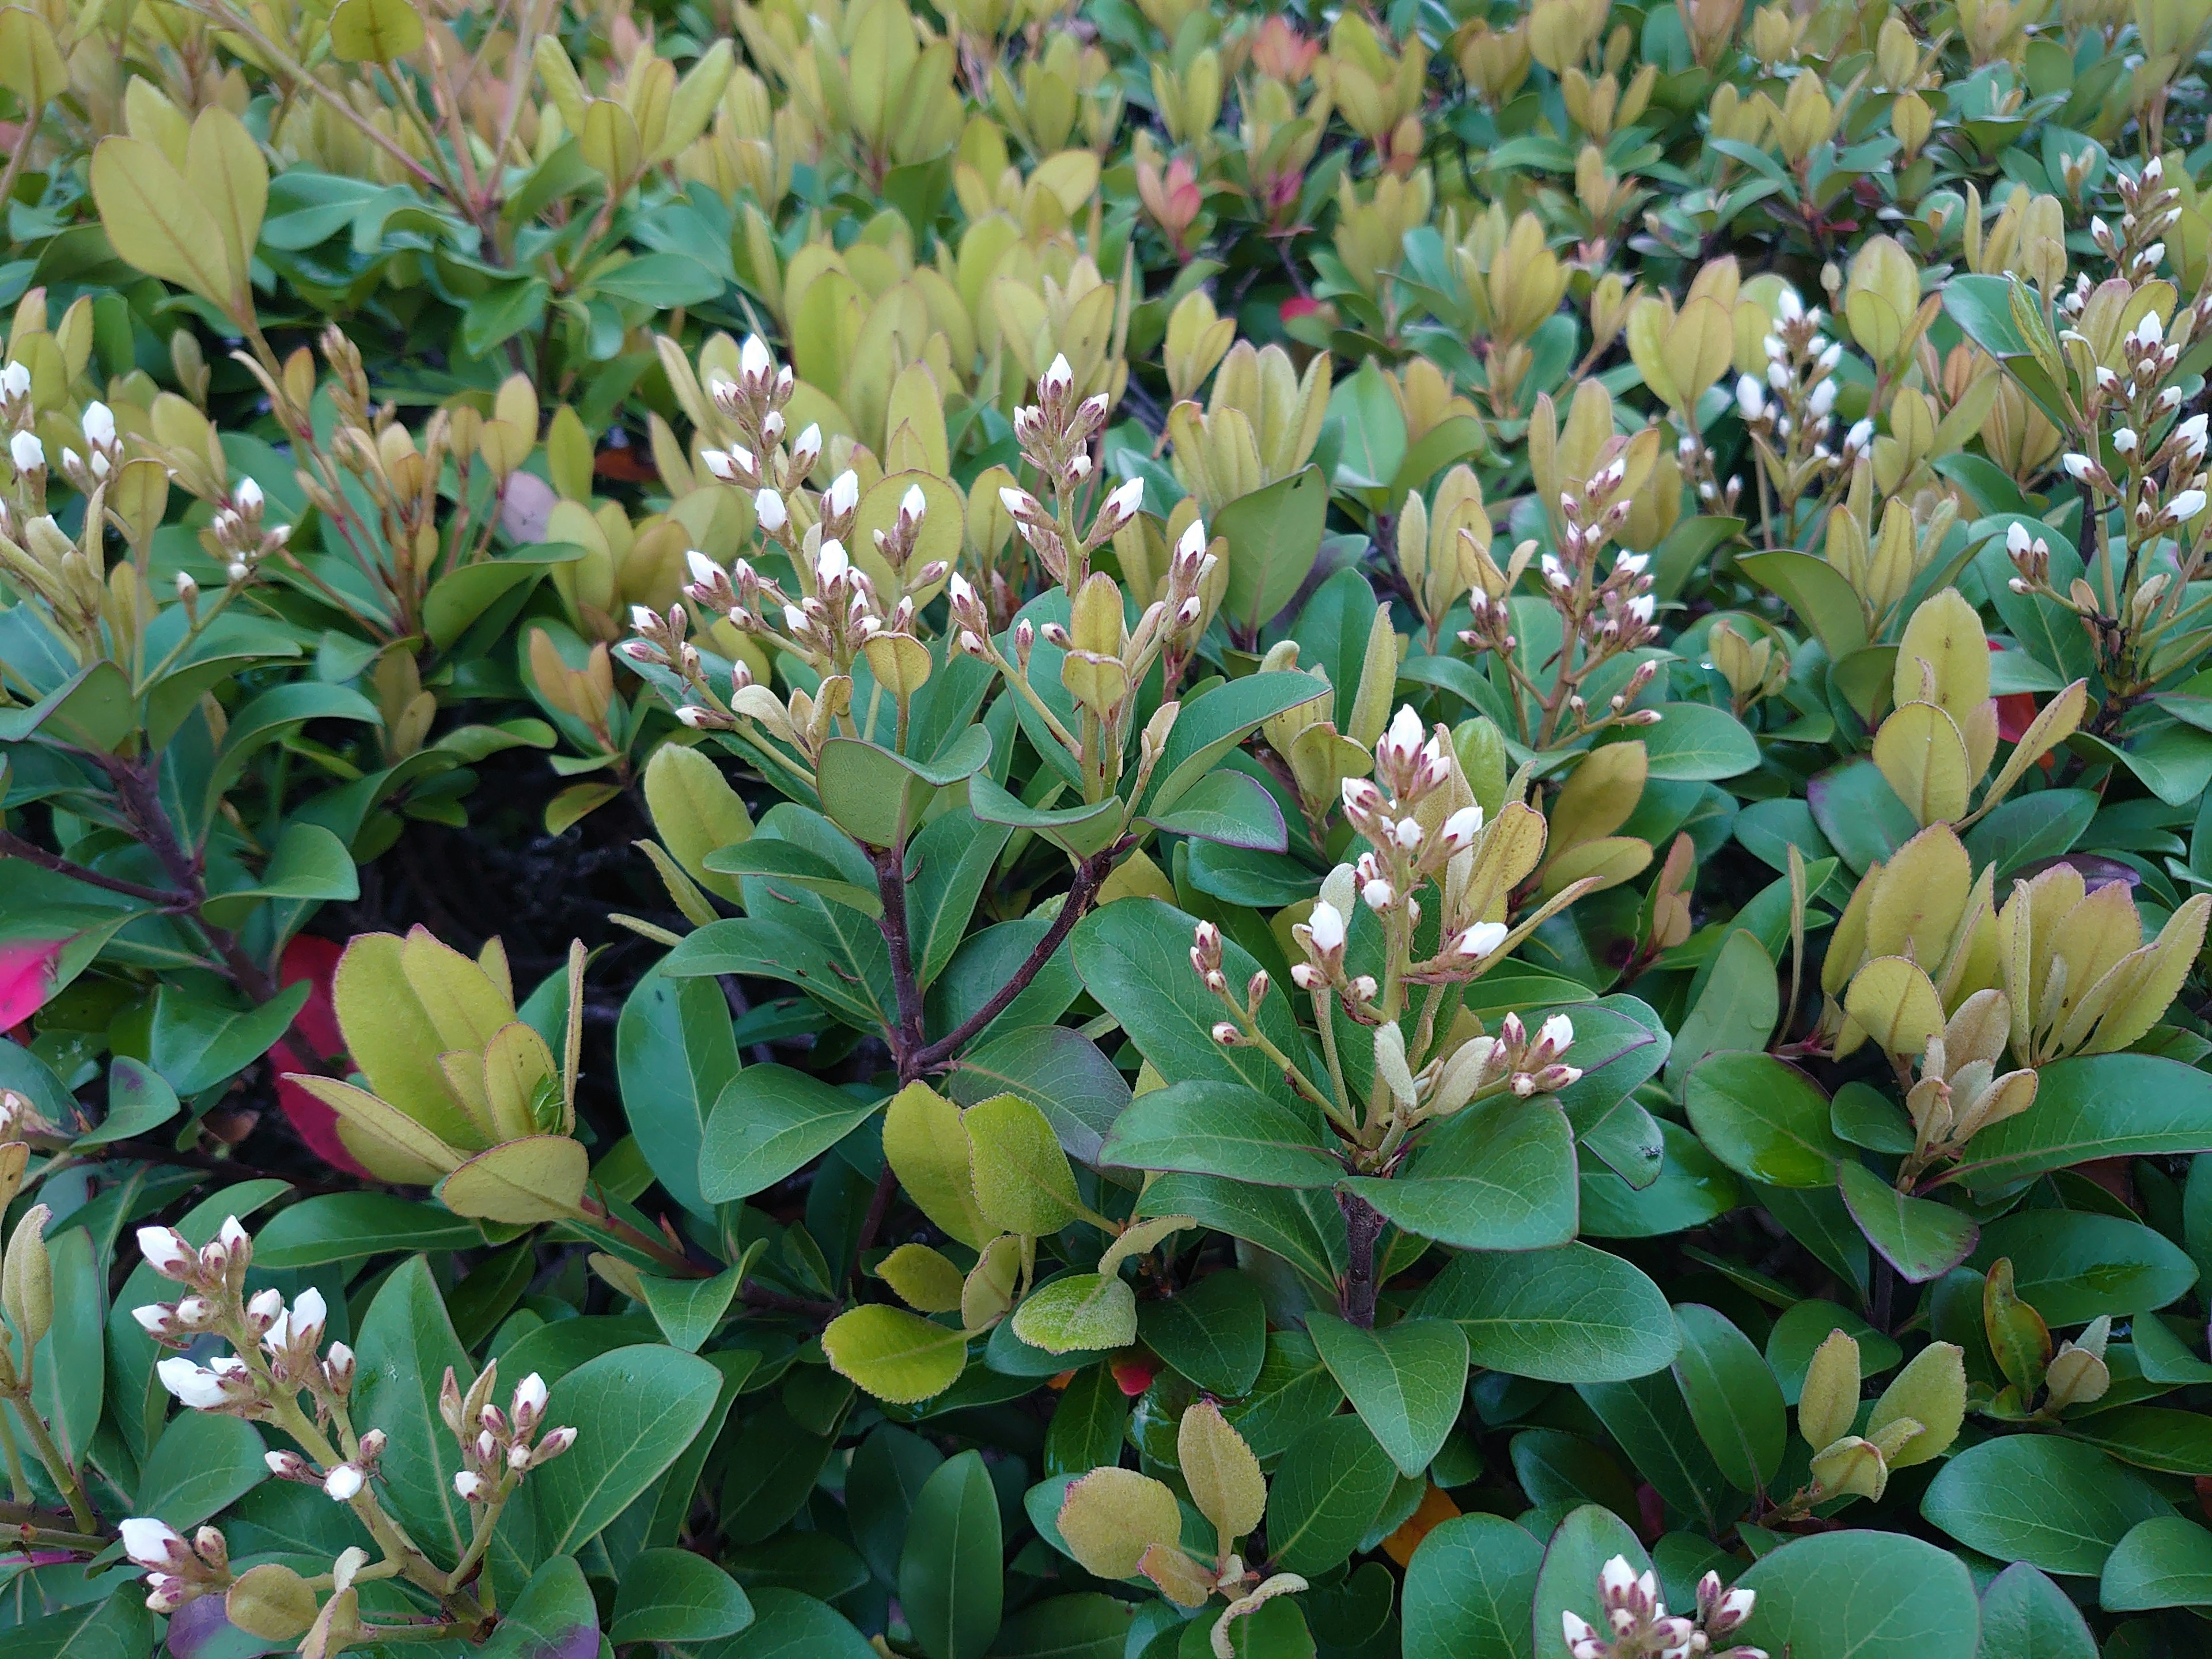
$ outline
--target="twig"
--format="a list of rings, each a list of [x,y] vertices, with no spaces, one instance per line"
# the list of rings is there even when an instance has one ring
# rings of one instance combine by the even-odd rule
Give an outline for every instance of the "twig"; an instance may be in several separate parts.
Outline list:
[[[190,910],[196,902],[189,894],[173,890],[158,888],[110,876],[45,850],[12,832],[0,830],[0,855],[19,859],[37,866],[100,889],[153,903],[170,911]]]

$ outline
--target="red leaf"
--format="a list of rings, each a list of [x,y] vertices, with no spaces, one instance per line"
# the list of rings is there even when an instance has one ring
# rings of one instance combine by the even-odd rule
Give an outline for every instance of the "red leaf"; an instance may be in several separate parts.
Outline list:
[[[310,996],[293,1021],[289,1034],[270,1050],[278,1100],[290,1121],[311,1150],[332,1166],[363,1177],[369,1172],[349,1153],[337,1133],[337,1116],[331,1108],[283,1073],[317,1069],[316,1060],[341,1073],[347,1068],[346,1051],[335,1012],[331,990],[335,969],[343,948],[334,941],[303,934],[288,944],[279,966],[280,986],[305,982],[311,986]]]

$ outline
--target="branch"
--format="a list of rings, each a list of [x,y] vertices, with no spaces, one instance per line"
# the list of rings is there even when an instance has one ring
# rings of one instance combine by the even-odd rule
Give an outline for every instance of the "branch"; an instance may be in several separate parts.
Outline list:
[[[150,902],[171,912],[192,908],[193,901],[188,894],[173,890],[158,888],[110,876],[45,850],[12,832],[0,830],[0,855],[18,859],[46,870],[111,892]]]
[[[897,1001],[898,1025],[890,1036],[902,1085],[921,1075],[920,1056],[927,1052],[921,992],[913,963],[911,939],[905,900],[905,848],[870,849],[884,910],[878,925],[886,944]]]
[[[1083,860],[1057,915],[1029,957],[994,996],[949,1035],[921,1048],[912,1059],[915,1074],[942,1067],[976,1035],[999,1016],[1029,986],[1091,906],[1113,866],[1119,843]]]

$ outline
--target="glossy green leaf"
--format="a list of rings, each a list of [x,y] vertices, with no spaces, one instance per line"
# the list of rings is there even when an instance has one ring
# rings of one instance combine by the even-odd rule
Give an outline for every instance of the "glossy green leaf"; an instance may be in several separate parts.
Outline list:
[[[930,1474],[915,1498],[897,1577],[900,1597],[916,1642],[929,1659],[981,1659],[999,1632],[1002,1616],[1004,1581],[1000,1514],[994,1486],[979,1454],[971,1450],[948,1460]]]
[[[2098,1574],[2113,1547],[2139,1522],[2172,1511],[2148,1481],[2086,1444],[2047,1437],[2015,1435],[1990,1439],[1956,1454],[1943,1465],[1923,1498],[1920,1512],[1931,1522],[1960,1543],[2004,1562],[2023,1561],[2056,1574]]]
[[[1308,1315],[1307,1329],[1319,1355],[1364,1423],[1407,1478],[1420,1475],[1437,1454],[1458,1415],[1467,1375],[1468,1342],[1460,1328],[1446,1318],[1415,1318],[1369,1330],[1317,1310]]]
[[[1936,1653],[1973,1654],[1980,1625],[1973,1583],[1959,1559],[1923,1540],[1892,1532],[1849,1529],[1794,1540],[1760,1559],[1735,1582],[1757,1595],[1752,1617],[1733,1638],[1798,1659],[1922,1659]]]
[[[1487,1369],[1553,1382],[1589,1382],[1623,1380],[1665,1369],[1677,1352],[1680,1335],[1671,1310],[1656,1284],[1626,1261],[1583,1244],[1572,1243],[1552,1250],[1468,1254],[1454,1258],[1415,1303],[1417,1312],[1455,1322],[1467,1336],[1472,1361]]]

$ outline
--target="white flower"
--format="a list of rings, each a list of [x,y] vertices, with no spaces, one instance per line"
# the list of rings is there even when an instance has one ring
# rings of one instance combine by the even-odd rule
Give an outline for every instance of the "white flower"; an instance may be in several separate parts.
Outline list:
[[[827,586],[843,580],[851,571],[850,561],[841,542],[832,538],[823,542],[818,549],[816,562],[816,572],[818,585]]]
[[[147,1264],[160,1276],[178,1280],[196,1262],[196,1255],[179,1233],[167,1226],[149,1225],[138,1230],[136,1241]]]
[[[857,507],[859,498],[859,483],[856,471],[848,469],[836,476],[825,496],[825,512],[831,515],[842,517],[853,513]]]
[[[119,1528],[122,1542],[130,1559],[143,1567],[163,1568],[172,1564],[184,1550],[184,1540],[175,1530],[159,1519],[149,1517],[131,1517],[122,1520]]]
[[[2182,491],[2172,497],[2168,505],[2169,513],[2179,521],[2185,522],[2195,518],[2204,510],[2207,500],[2206,492],[2192,489]]]
[[[660,617],[651,607],[642,605],[632,605],[630,615],[631,625],[635,630],[642,633],[656,629],[660,624]]]
[[[1448,817],[1443,827],[1443,838],[1450,852],[1456,853],[1469,846],[1482,830],[1485,820],[1483,811],[1479,804],[1457,810]]]
[[[1409,763],[1419,750],[1426,734],[1420,718],[1410,705],[1402,705],[1393,718],[1386,737],[1386,741],[1394,753]]]
[[[210,1409],[224,1405],[227,1397],[220,1379],[214,1372],[194,1364],[191,1360],[179,1356],[163,1359],[156,1364],[156,1373],[164,1387],[184,1405],[198,1409]]]
[[[763,341],[756,334],[749,334],[743,343],[740,352],[740,373],[750,380],[766,379],[773,368],[772,355]]]
[[[116,440],[117,428],[112,411],[103,402],[94,401],[86,406],[81,417],[81,428],[89,443],[102,447],[112,445]]]
[[[293,1300],[289,1312],[289,1326],[295,1340],[318,1344],[327,1319],[327,1310],[325,1299],[319,1290],[310,1286],[299,1293]]]
[[[1072,368],[1064,354],[1057,354],[1040,382],[1040,394],[1057,396],[1065,394],[1073,386]]]
[[[918,484],[910,485],[901,499],[900,514],[912,521],[918,523],[924,520],[927,508],[927,498]]]
[[[1749,1618],[1755,1604],[1756,1592],[1747,1589],[1738,1588],[1729,1589],[1721,1597],[1717,1612],[1719,1617],[1731,1624],[1740,1624]]]
[[[242,510],[248,513],[258,512],[264,504],[264,494],[257,481],[250,477],[242,479],[233,492],[232,500]]]
[[[487,1491],[487,1486],[480,1474],[466,1470],[455,1473],[453,1483],[457,1494],[465,1501],[475,1502],[482,1500]]]
[[[1639,622],[1647,624],[1652,622],[1656,607],[1656,597],[1647,593],[1637,596],[1629,600],[1626,606],[1628,612]]]
[[[1343,948],[1346,936],[1346,923],[1342,913],[1334,905],[1324,900],[1316,902],[1308,920],[1308,925],[1315,948],[1326,954]]]
[[[325,1477],[323,1485],[326,1495],[335,1501],[346,1503],[359,1494],[365,1484],[361,1468],[351,1463],[340,1463],[331,1469]]]
[[[2114,448],[2122,454],[2129,454],[2134,453],[2137,446],[2137,435],[2132,428],[2122,428],[2114,433],[2112,441]]]
[[[694,549],[686,551],[686,564],[693,581],[699,585],[711,586],[718,585],[725,574],[718,564],[699,550]]]
[[[533,1417],[542,1413],[547,1401],[548,1389],[541,1375],[533,1371],[518,1385],[512,1398],[511,1415],[519,1419],[526,1415]]]
[[[2087,455],[2072,453],[2063,455],[2062,465],[2068,475],[2078,482],[2087,480],[2095,464]]]
[[[999,494],[1002,505],[1010,514],[1018,520],[1036,514],[1038,505],[1034,497],[1018,486],[1000,486]]]
[[[171,1316],[169,1309],[163,1304],[153,1304],[133,1308],[131,1316],[148,1334],[158,1335],[167,1329]]]
[[[2133,338],[2139,346],[2147,348],[2160,344],[2162,338],[2162,325],[2155,312],[2152,311],[2145,313],[2133,333]]]
[[[0,372],[0,394],[14,399],[27,395],[31,388],[32,378],[29,368],[20,362],[9,361]]]
[[[10,441],[10,455],[15,469],[20,474],[42,470],[46,464],[42,444],[35,434],[24,429],[15,434]]]
[[[1418,848],[1423,837],[1423,829],[1417,819],[1409,816],[1400,820],[1395,827],[1394,837],[1402,850],[1412,851]]]
[[[1570,1017],[1563,1012],[1549,1017],[1540,1029],[1539,1041],[1557,1051],[1564,1051],[1571,1045],[1574,1039],[1574,1030]]]
[[[1625,571],[1632,576],[1640,576],[1650,565],[1651,555],[1620,552],[1615,561],[1615,571]]]
[[[1598,1631],[1571,1609],[1563,1609],[1562,1624],[1564,1638],[1572,1659],[1599,1659],[1606,1650]]]
[[[1546,581],[1554,588],[1564,590],[1572,586],[1572,580],[1561,562],[1555,555],[1547,552],[1540,556],[1540,568]]]
[[[1783,286],[1776,293],[1776,310],[1778,319],[1785,322],[1797,319],[1804,314],[1802,301],[1793,290]]]
[[[2208,438],[2208,418],[2206,414],[2200,412],[2182,422],[2176,427],[2172,436],[2193,459],[2200,459],[2206,452]]]
[[[818,423],[811,423],[799,434],[793,443],[792,452],[793,463],[802,475],[811,471],[820,455],[823,446],[823,439]]]
[[[806,631],[809,624],[806,614],[800,606],[794,605],[787,605],[782,611],[787,631],[797,635]]]
[[[2007,532],[2006,544],[2008,555],[2015,557],[2028,553],[2032,548],[2032,538],[2023,525],[2015,520],[2009,526]]]
[[[1871,444],[1874,435],[1874,425],[1871,418],[1861,418],[1849,428],[1844,441],[1845,452],[1863,451]]]
[[[1788,389],[1792,380],[1787,366],[1778,361],[1769,363],[1766,375],[1767,384],[1775,391],[1778,392]]]
[[[1832,379],[1821,380],[1812,391],[1809,400],[1809,405],[1814,416],[1825,416],[1833,409],[1838,392],[1838,384]]]
[[[1109,494],[1104,505],[1104,516],[1108,524],[1117,526],[1134,518],[1141,507],[1145,487],[1143,478],[1133,478],[1124,483]]]
[[[789,520],[785,503],[780,493],[772,488],[763,487],[757,492],[754,502],[757,519],[761,527],[766,533],[773,535],[781,531]]]
[[[1366,882],[1360,890],[1362,898],[1370,909],[1379,912],[1389,908],[1395,896],[1392,885],[1387,879],[1377,878]]]
[[[1179,538],[1176,553],[1186,560],[1198,558],[1203,552],[1209,543],[1202,520],[1194,519]]]
[[[1346,815],[1356,818],[1369,816],[1379,809],[1384,800],[1381,792],[1375,784],[1364,778],[1352,777],[1343,780],[1340,793]]]
[[[1460,935],[1456,948],[1459,954],[1471,959],[1480,959],[1494,954],[1503,945],[1510,932],[1504,924],[1492,921],[1473,924]]]

